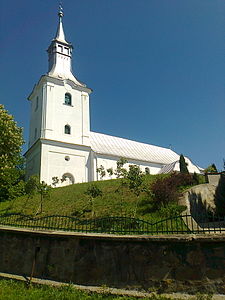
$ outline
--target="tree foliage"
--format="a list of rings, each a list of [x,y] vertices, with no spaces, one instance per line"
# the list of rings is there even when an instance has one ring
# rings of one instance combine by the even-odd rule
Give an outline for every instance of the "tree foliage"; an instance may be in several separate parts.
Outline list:
[[[100,165],[99,169],[98,167],[97,169],[97,173],[101,174],[100,175],[100,178],[103,179],[103,178],[106,174],[106,172],[103,165]]]
[[[214,163],[210,165],[204,170],[204,173],[217,173],[217,168],[215,164]]]
[[[23,165],[23,160],[21,154],[21,147],[24,142],[22,135],[22,128],[18,127],[16,122],[14,121],[13,116],[9,114],[7,110],[5,110],[3,105],[0,105],[0,201],[8,199],[14,195],[19,193],[19,190],[23,191],[21,180],[24,174]],[[19,184],[18,189],[16,193],[16,185]],[[13,189],[15,192],[14,194]]]
[[[187,166],[187,162],[186,164],[185,159],[183,155],[181,153],[179,161],[180,168],[180,172],[186,174],[190,173],[189,172]]]
[[[48,185],[43,181],[40,182],[40,178],[36,175],[32,175],[26,183],[25,186],[25,190],[26,194],[31,197],[36,194],[39,194],[40,196],[40,206],[37,212],[38,213],[42,213],[43,211],[43,200],[46,199],[50,197],[50,192],[52,188],[50,185]]]
[[[90,200],[92,215],[92,218],[95,214],[95,210],[94,199],[98,197],[98,196],[102,196],[102,190],[95,184],[91,184],[91,186],[90,184],[85,192],[85,194],[89,196],[90,197],[89,201]]]
[[[117,167],[114,173],[115,174],[117,178],[121,178],[122,176],[122,178],[126,177],[127,173],[127,172],[126,168],[122,167],[128,162],[125,158],[120,158],[117,162]]]
[[[126,180],[127,178],[128,182],[129,189],[133,191],[137,197],[138,197],[143,190],[143,185],[144,175],[140,169],[141,168],[137,165],[129,165],[129,170],[127,173]]]

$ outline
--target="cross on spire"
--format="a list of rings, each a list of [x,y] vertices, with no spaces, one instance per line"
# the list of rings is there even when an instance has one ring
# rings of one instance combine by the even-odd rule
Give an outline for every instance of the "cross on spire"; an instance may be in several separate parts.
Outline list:
[[[65,39],[65,35],[64,33],[62,21],[62,17],[64,16],[62,4],[60,1],[58,14],[59,18],[59,21],[57,30],[56,34],[55,39],[65,43],[67,43]]]
[[[64,16],[62,3],[61,1],[59,4],[59,10],[58,14],[59,18],[62,18]]]

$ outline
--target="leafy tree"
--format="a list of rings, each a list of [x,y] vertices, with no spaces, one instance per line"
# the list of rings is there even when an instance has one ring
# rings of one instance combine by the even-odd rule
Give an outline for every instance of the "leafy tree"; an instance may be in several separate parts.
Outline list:
[[[215,164],[214,163],[210,165],[204,170],[204,173],[217,173],[217,169]]]
[[[35,194],[39,194],[40,196],[40,205],[38,209],[37,213],[42,213],[43,211],[43,200],[49,198],[50,196],[50,192],[52,188],[52,187],[48,185],[43,181],[40,182],[40,180],[38,176],[34,175],[29,178],[30,179],[26,182],[25,189],[26,193],[30,196],[32,197]]]
[[[187,166],[187,162],[186,164],[185,159],[182,153],[180,156],[179,162],[180,168],[180,172],[186,174],[190,173],[189,172]]]
[[[107,171],[107,172],[111,177],[113,174],[113,168],[108,168]]]
[[[121,178],[122,176],[122,178],[126,177],[127,173],[127,170],[124,168],[123,167],[128,161],[124,158],[120,158],[117,162],[117,167],[114,173],[115,174],[117,178]]]
[[[97,169],[97,173],[101,174],[100,175],[100,178],[103,179],[103,178],[106,174],[106,172],[103,165],[100,165],[99,169],[98,167]]]
[[[141,168],[137,165],[129,165],[129,170],[126,177],[128,181],[128,185],[130,190],[131,190],[136,194],[134,195],[139,196],[143,188],[142,184],[143,186],[144,175],[140,169]]]
[[[21,186],[17,189],[22,191],[24,189],[21,189],[22,184],[18,183],[23,179],[24,175],[23,160],[21,154],[21,147],[24,142],[22,135],[22,128],[18,127],[16,122],[14,121],[13,116],[9,114],[7,110],[5,110],[3,105],[0,105],[0,201],[8,199],[19,193],[12,193],[13,189],[16,190],[16,185],[18,184]]]
[[[92,218],[94,215],[94,199],[98,197],[98,196],[102,196],[102,190],[95,184],[91,184],[91,186],[90,184],[85,192],[85,194],[89,196],[90,197],[90,201],[92,209]]]
[[[52,184],[55,188],[57,185],[57,183],[58,185],[60,180],[57,176],[53,176],[55,177],[52,177]]]
[[[144,180],[144,175],[140,169],[141,168],[137,165],[129,165],[129,171],[127,172],[126,179],[128,182],[128,186],[130,190],[134,192],[134,193],[137,197],[137,199],[134,211],[134,217],[136,216],[140,193],[144,190],[143,182]]]

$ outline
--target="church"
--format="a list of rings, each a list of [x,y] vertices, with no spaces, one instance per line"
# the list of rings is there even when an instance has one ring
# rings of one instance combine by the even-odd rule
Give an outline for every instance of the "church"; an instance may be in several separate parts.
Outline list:
[[[39,175],[41,180],[50,185],[53,184],[53,178],[63,179],[58,182],[57,186],[100,180],[101,178],[97,170],[103,166],[105,170],[116,168],[116,162],[121,158],[125,158],[127,161],[125,168],[132,164],[138,165],[142,171],[151,174],[168,173],[172,171],[179,171],[179,155],[170,149],[90,131],[90,124],[89,98],[92,91],[87,85],[79,81],[74,75],[72,71],[72,55],[73,45],[66,41],[63,26],[63,12],[61,7],[58,14],[59,18],[57,32],[48,49],[48,71],[46,75],[42,75],[40,79],[33,89],[28,98],[31,104],[31,111],[29,141],[28,151],[25,153],[26,161],[26,177],[28,178],[32,175]],[[192,163],[191,160],[185,157],[186,162],[190,173],[201,173],[200,168]],[[108,179],[115,178],[115,175],[111,175],[106,172],[104,179]]]

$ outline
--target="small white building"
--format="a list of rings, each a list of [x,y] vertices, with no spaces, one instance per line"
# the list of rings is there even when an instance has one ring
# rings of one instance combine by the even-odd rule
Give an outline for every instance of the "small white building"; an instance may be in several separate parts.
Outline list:
[[[147,171],[151,174],[156,174],[168,170],[170,165],[176,164],[179,159],[179,155],[170,149],[142,143],[104,134],[92,132],[90,130],[89,96],[92,90],[83,83],[78,81],[72,72],[72,52],[73,46],[66,41],[64,33],[62,21],[63,15],[62,9],[58,12],[59,22],[55,38],[52,41],[47,51],[49,63],[48,74],[41,76],[39,81],[34,87],[28,98],[31,103],[31,111],[29,145],[29,150],[25,153],[26,161],[26,174],[27,178],[35,174],[39,175],[41,180],[49,184],[53,183],[52,177],[65,178],[67,179],[58,185],[62,185],[81,182],[94,181],[100,179],[97,170],[102,165],[105,169],[112,168],[116,169],[116,163],[121,157],[126,158],[128,162],[125,167],[131,164],[135,164],[139,165],[142,171]],[[201,171],[190,160],[186,159],[188,164],[189,171],[199,173]],[[107,173],[104,179],[114,178]]]

